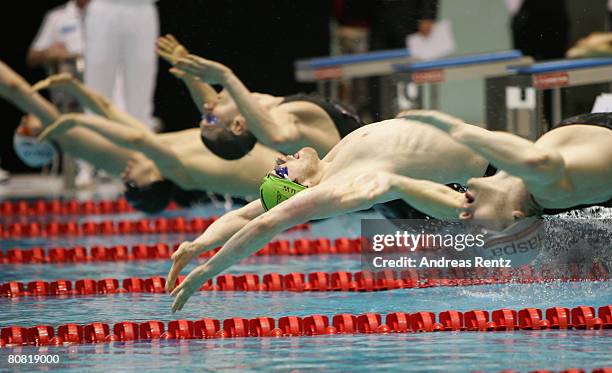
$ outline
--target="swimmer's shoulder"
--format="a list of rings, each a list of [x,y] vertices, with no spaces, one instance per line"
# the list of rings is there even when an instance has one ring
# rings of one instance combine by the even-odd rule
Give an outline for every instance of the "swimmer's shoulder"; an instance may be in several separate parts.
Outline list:
[[[292,101],[288,102],[284,102],[270,110],[271,112],[283,115],[289,115],[295,118],[296,122],[300,124],[306,124],[310,125],[325,122],[329,122],[329,124],[333,124],[333,120],[323,108],[315,103],[308,101]]]

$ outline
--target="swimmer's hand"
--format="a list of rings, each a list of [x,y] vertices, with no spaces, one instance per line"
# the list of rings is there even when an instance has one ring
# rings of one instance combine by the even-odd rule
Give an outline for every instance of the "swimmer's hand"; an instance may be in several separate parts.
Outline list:
[[[203,283],[209,280],[212,276],[206,268],[206,264],[205,264],[196,268],[171,292],[171,296],[175,297],[172,306],[172,313],[182,310],[185,304],[193,294],[195,292],[201,287]]]
[[[172,262],[172,266],[168,274],[166,282],[166,291],[169,292],[173,290],[177,279],[180,273],[193,259],[197,257],[198,251],[192,241],[186,241],[181,243],[177,250],[173,254],[171,257]]]
[[[193,55],[190,55],[185,58],[180,58],[176,65],[179,70],[197,77],[203,82],[211,84],[219,84],[223,85],[228,77],[231,76],[232,72],[229,68],[222,64]]]
[[[45,128],[40,134],[37,139],[38,142],[42,142],[52,136],[59,136],[65,133],[69,130],[74,127],[78,124],[78,118],[79,114],[63,114],[55,121],[50,125]]]
[[[38,82],[31,87],[35,91],[39,91],[44,89],[53,88],[63,88],[74,85],[76,82],[74,77],[69,73],[61,73],[52,75],[45,79]]]
[[[177,40],[172,34],[167,34],[158,38],[156,44],[157,48],[156,49],[157,54],[168,62],[173,65],[177,63],[180,58],[186,58],[189,54],[188,50],[181,44]]]
[[[466,123],[460,119],[439,111],[431,110],[407,110],[400,113],[395,117],[418,121],[427,124],[431,125],[445,132],[449,133],[461,127]]]

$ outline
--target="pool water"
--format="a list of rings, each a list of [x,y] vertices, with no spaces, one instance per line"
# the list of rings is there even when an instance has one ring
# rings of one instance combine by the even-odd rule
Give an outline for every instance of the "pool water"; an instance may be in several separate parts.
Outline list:
[[[574,367],[589,369],[612,365],[612,329],[589,331],[564,330],[497,332],[454,332],[371,335],[340,335],[305,337],[213,339],[209,340],[116,342],[111,344],[37,347],[27,346],[0,349],[0,371],[31,371],[37,369],[65,371],[211,371],[318,371],[357,372],[382,371],[447,372],[551,369],[558,370]],[[213,318],[220,319],[235,317],[251,318],[265,316],[277,319],[286,315],[304,316],[313,314],[376,313],[456,310],[460,311],[534,307],[543,309],[555,306],[571,307],[585,305],[597,307],[612,304],[612,286],[607,282],[485,285],[468,287],[440,287],[368,293],[339,292],[305,293],[279,292],[197,292],[182,311],[174,316],[170,312],[172,298],[166,294],[123,294],[59,297],[32,297],[0,298],[0,328],[11,325],[30,326],[43,324],[54,325],[99,321],[110,324],[122,321],[134,321]],[[165,276],[170,267],[170,261],[132,261],[76,264],[0,265],[0,282],[91,278],[95,279],[137,277]],[[252,257],[231,268],[228,273],[310,272],[360,271],[360,255],[321,255],[298,257]],[[0,249],[103,244],[107,245],[166,242],[174,243],[194,237],[174,234],[170,235],[125,235],[48,239],[3,240]],[[354,237],[359,235],[360,218],[377,216],[373,213],[361,213],[311,224],[311,230],[285,233],[282,238],[293,239],[300,237]],[[60,354],[60,364],[43,366],[7,365],[10,354]],[[188,217],[220,215],[219,209],[206,206],[187,210],[167,212],[163,215]],[[135,214],[126,215],[83,217],[79,219],[138,219],[143,215]]]

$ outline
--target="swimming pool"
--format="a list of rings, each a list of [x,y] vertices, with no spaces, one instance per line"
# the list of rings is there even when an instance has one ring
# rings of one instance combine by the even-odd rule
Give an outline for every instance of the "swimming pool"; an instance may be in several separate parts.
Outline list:
[[[5,370],[56,369],[60,371],[131,371],[135,370],[160,371],[358,371],[499,371],[505,369],[524,371],[539,369],[561,370],[572,367],[588,369],[612,365],[611,343],[612,329],[596,330],[528,330],[481,332],[397,333],[381,334],[344,334],[270,338],[231,338],[137,341],[61,346],[21,346],[0,348],[0,366]],[[430,312],[510,309],[591,306],[596,308],[612,304],[612,288],[608,282],[591,281],[418,288],[373,292],[273,292],[205,291],[195,294],[182,312],[175,315],[170,314],[171,297],[166,294],[128,293],[70,296],[0,297],[0,327],[15,325],[21,326],[102,323],[112,325],[123,321],[144,322],[150,320],[170,321],[180,319],[186,320],[270,317],[276,320],[284,316],[327,315],[331,319],[333,315],[375,313],[384,315],[394,312]],[[0,283],[41,281],[118,278],[165,276],[170,266],[169,260],[136,260],[49,264],[1,264]],[[251,257],[227,272],[234,274],[254,273],[261,275],[268,273],[359,271],[361,264],[359,254]],[[176,243],[192,238],[193,234],[115,234],[48,238],[14,238],[2,240],[1,248],[5,255],[10,248],[134,245],[141,243]],[[309,229],[283,233],[281,239],[357,237],[360,232],[359,218],[377,216],[373,213],[360,213],[311,224]],[[61,362],[50,365],[7,364],[9,355],[58,354]],[[137,213],[79,216],[59,216],[52,219],[84,221],[105,221],[136,220],[144,217]],[[187,218],[218,215],[223,211],[211,205],[188,210],[168,211],[161,215],[169,218],[180,216]],[[41,217],[5,217],[0,218],[5,225],[24,219],[42,221]]]

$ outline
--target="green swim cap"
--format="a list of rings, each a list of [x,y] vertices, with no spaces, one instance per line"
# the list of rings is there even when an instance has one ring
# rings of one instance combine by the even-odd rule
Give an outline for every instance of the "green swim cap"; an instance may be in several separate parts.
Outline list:
[[[305,189],[306,187],[292,181],[268,174],[262,181],[260,188],[260,197],[263,207],[267,211]]]

